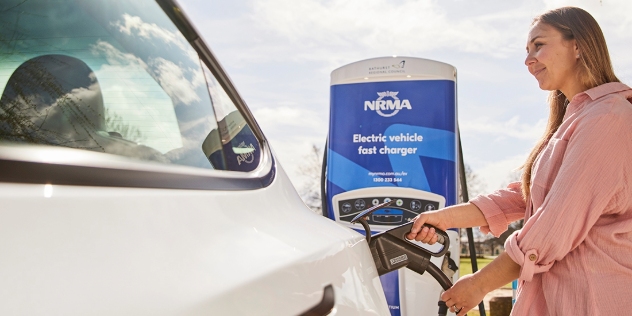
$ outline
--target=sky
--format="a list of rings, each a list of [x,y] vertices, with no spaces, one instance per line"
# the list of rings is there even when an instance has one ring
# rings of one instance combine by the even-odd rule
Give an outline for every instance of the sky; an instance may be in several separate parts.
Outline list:
[[[547,91],[541,91],[524,64],[526,39],[532,19],[547,10],[565,6],[581,7],[593,15],[603,28],[617,76],[625,83],[632,83],[632,10],[632,1],[626,0],[508,0],[502,1],[480,0],[236,0],[177,0],[226,70],[263,130],[283,167],[299,190],[307,180],[300,172],[300,166],[306,162],[312,146],[324,147],[328,130],[330,73],[335,69],[358,60],[396,55],[436,60],[456,66],[458,73],[458,116],[465,162],[470,166],[488,192],[502,187],[515,177],[530,150],[544,130],[548,114]]]

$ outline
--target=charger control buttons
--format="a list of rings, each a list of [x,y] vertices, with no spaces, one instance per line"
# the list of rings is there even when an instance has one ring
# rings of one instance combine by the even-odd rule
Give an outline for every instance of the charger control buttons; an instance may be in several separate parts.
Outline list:
[[[358,210],[364,210],[366,205],[364,200],[362,199],[357,199],[354,203],[355,209]]]
[[[345,213],[349,213],[351,211],[352,207],[350,203],[344,203],[342,206],[342,212]]]
[[[417,200],[412,200],[410,203],[410,207],[412,211],[418,212],[420,210],[422,206],[421,201]]]

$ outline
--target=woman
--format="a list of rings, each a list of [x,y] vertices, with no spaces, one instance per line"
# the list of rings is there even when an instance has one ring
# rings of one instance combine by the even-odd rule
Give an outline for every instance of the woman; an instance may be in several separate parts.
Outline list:
[[[525,218],[524,227],[510,236],[505,243],[506,251],[477,273],[461,277],[451,289],[441,295],[452,312],[463,315],[481,301],[486,293],[518,278],[520,289],[511,315],[604,315],[627,314],[632,309],[632,152],[632,89],[620,82],[614,74],[603,34],[592,16],[580,8],[566,7],[547,12],[535,19],[528,35],[526,65],[538,82],[541,89],[550,90],[550,116],[546,131],[523,166],[522,181],[486,196],[479,196],[468,203],[422,214],[417,217],[408,238],[429,243],[436,242],[435,230],[421,227],[425,222],[440,228],[481,226],[482,231],[499,236],[512,221]]]

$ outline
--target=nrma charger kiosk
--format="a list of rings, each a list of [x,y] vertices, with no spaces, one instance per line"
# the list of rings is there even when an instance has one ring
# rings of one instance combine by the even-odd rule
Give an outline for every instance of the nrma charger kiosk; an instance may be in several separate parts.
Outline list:
[[[389,208],[378,210],[367,220],[375,233],[407,222],[420,213],[455,204],[457,200],[457,148],[456,69],[448,64],[419,58],[401,57],[386,57],[359,61],[334,70],[331,75],[330,100],[330,125],[327,143],[325,189],[326,211],[323,215],[360,232],[364,231],[360,224],[350,224],[351,219],[366,208],[391,200],[395,201]],[[400,269],[380,277],[392,315],[437,315],[437,305],[442,288],[430,275],[419,275],[407,269]],[[458,264],[460,251],[458,230],[448,230],[451,241],[450,258]],[[445,258],[432,258],[433,263],[441,268]],[[433,246],[424,246],[434,251]]]

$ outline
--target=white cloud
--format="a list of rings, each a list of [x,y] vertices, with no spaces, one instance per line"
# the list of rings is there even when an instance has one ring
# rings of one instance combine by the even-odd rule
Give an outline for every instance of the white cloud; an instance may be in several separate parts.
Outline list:
[[[103,55],[106,59],[109,65],[113,65],[132,66],[136,67],[137,66],[146,69],[148,68],[144,61],[132,54],[122,52],[106,41],[98,40],[95,44],[91,46],[91,50],[93,54],[98,55]]]
[[[488,162],[483,165],[473,168],[475,173],[476,173],[480,176],[483,183],[485,183],[488,193],[505,187],[509,183],[511,178],[515,177],[515,173],[520,172],[516,170],[526,161],[528,152],[523,153],[525,154],[507,157],[497,160]]]
[[[204,82],[201,71],[192,69],[188,69],[188,75],[193,78],[190,80],[186,78],[185,73],[182,68],[171,61],[163,58],[156,58],[149,61],[153,75],[168,95],[179,103],[189,105],[195,102],[201,101],[195,89],[203,84]]]
[[[526,28],[523,21],[530,21],[532,10],[525,10],[525,5],[519,3],[510,10],[463,18],[452,17],[443,7],[442,3],[437,1],[420,1],[408,0],[396,2],[385,0],[349,1],[329,1],[307,0],[303,1],[283,0],[264,0],[253,2],[252,20],[256,22],[262,27],[293,41],[302,43],[307,50],[314,50],[314,54],[303,53],[305,58],[329,58],[319,54],[325,48],[335,47],[356,50],[361,49],[379,51],[386,47],[401,54],[412,52],[421,52],[439,49],[454,49],[462,52],[487,54],[497,57],[505,57],[511,52],[522,47],[514,45],[516,34],[526,33]]]
[[[178,104],[182,104],[189,105],[194,102],[201,101],[195,89],[205,83],[202,71],[189,68],[184,72],[182,67],[169,60],[162,58],[149,58],[147,63],[140,58],[130,53],[123,53],[111,44],[102,40],[98,40],[96,44],[92,45],[92,53],[96,55],[101,55],[105,57],[109,65],[105,65],[102,67],[115,66],[119,66],[130,67],[130,70],[138,71],[138,69],[142,69],[152,75],[155,80],[159,83],[164,91]],[[126,71],[121,71],[122,75]]]
[[[278,106],[273,108],[268,107],[259,108],[253,112],[257,119],[263,126],[288,127],[299,127],[307,129],[317,127],[321,127],[313,118],[319,115],[313,111],[296,106]]]
[[[461,129],[464,133],[481,134],[487,139],[491,138],[495,139],[502,138],[513,138],[522,141],[526,141],[531,144],[541,136],[545,128],[547,122],[547,118],[542,118],[534,125],[520,122],[520,116],[512,116],[509,120],[499,122],[484,116],[469,120],[463,120],[460,125]]]
[[[310,155],[312,146],[315,145],[321,149],[324,149],[327,131],[327,125],[322,122],[326,120],[318,120],[317,117],[322,115],[314,111],[296,106],[286,105],[282,105],[278,107],[261,107],[256,109],[253,114],[270,141],[271,145],[277,154],[277,156],[291,180],[298,188],[302,187],[309,177],[319,176],[321,175],[305,175],[300,172],[300,166],[305,164],[307,155]]]
[[[180,33],[176,31],[172,32],[153,23],[145,23],[140,17],[127,14],[123,14],[122,21],[113,22],[112,25],[118,27],[118,30],[123,33],[130,36],[136,36],[147,39],[157,39],[168,45],[175,45],[186,53],[192,61],[197,62],[198,58],[197,54]]]

